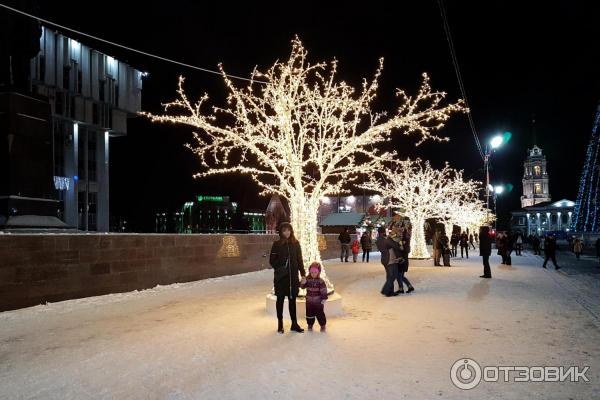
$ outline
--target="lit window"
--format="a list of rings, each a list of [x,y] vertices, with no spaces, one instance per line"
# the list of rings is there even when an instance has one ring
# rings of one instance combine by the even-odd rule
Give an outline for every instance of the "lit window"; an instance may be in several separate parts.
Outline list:
[[[535,185],[535,192],[533,193],[537,194],[541,194],[542,192],[541,184],[537,183]]]
[[[536,165],[533,169],[535,177],[536,176],[540,176],[541,174],[541,170],[540,166]]]

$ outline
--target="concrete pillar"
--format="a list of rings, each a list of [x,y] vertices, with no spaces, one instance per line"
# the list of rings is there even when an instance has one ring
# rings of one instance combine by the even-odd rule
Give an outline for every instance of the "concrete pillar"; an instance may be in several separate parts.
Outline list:
[[[74,122],[70,136],[68,132],[67,134],[71,139],[66,141],[65,149],[65,174],[70,180],[69,188],[65,193],[64,207],[65,223],[75,228],[78,228],[78,157],[78,143],[79,139],[78,128],[78,124]]]
[[[96,161],[97,163],[97,186],[98,190],[97,197],[97,232],[109,232],[109,147],[109,135],[108,131],[97,133]]]

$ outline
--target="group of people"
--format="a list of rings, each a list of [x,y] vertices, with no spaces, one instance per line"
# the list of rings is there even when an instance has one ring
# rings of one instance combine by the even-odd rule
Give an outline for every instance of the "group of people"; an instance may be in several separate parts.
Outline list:
[[[433,258],[434,266],[443,266],[439,263],[441,258],[444,266],[450,266],[450,257],[457,257],[458,249],[460,245],[461,253],[461,258],[469,258],[469,248],[476,249],[475,245],[475,241],[478,240],[478,234],[469,234],[464,231],[462,233],[454,231],[449,239],[444,230],[437,228],[432,237]]]
[[[274,271],[274,290],[276,298],[276,310],[278,322],[277,333],[284,334],[283,321],[283,304],[287,296],[292,331],[300,333],[305,331],[297,322],[296,301],[300,288],[306,289],[306,321],[310,332],[316,320],[319,324],[322,332],[326,330],[326,318],[324,310],[324,305],[328,298],[328,293],[325,281],[320,277],[321,269],[320,263],[314,261],[308,268],[309,273],[307,277],[303,263],[301,246],[295,236],[291,224],[285,222],[280,225],[279,234],[281,238],[273,243],[270,255],[270,264]],[[300,274],[301,280],[297,279]]]
[[[368,232],[365,231],[360,238],[360,242],[357,237],[357,239],[352,240],[348,228],[344,228],[343,232],[338,237],[341,247],[340,262],[349,262],[348,260],[350,251],[352,252],[353,262],[357,262],[359,253],[362,247],[362,262],[369,262],[369,256],[372,249],[372,239]]]
[[[406,276],[409,265],[410,241],[410,233],[407,227],[394,223],[388,236],[385,227],[379,227],[376,245],[381,254],[381,262],[386,272],[386,280],[381,290],[381,294],[387,297],[390,297],[405,293],[404,288],[405,284],[407,287],[406,293],[410,293],[415,290],[411,283]],[[395,282],[398,282],[398,290],[395,290]]]
[[[323,309],[328,296],[326,282],[320,277],[321,265],[316,261],[309,266],[307,276],[302,259],[302,252],[299,241],[295,237],[291,224],[283,223],[279,230],[280,239],[273,243],[270,256],[270,263],[274,270],[274,286],[279,333],[284,333],[283,322],[283,307],[285,298],[288,298],[289,312],[292,323],[290,330],[297,332],[305,332],[297,322],[296,299],[301,288],[306,290],[306,320],[310,331],[317,320],[323,332],[326,328],[326,317]],[[377,249],[381,254],[381,260],[386,272],[386,279],[380,294],[389,297],[411,292],[415,290],[406,276],[409,265],[410,241],[410,231],[406,225],[393,221],[389,236],[385,227],[378,227]],[[484,271],[480,278],[492,278],[489,260],[491,255],[493,239],[488,226],[481,226],[479,233],[455,232],[450,238],[440,229],[436,229],[432,239],[434,265],[439,266],[442,257],[444,266],[450,266],[450,256],[457,257],[457,249],[460,244],[462,258],[468,258],[469,248],[475,249],[475,241],[479,242],[480,255],[483,260]],[[560,269],[556,260],[557,243],[554,234],[547,234],[542,240],[537,236],[524,237],[519,233],[508,233],[497,233],[495,240],[497,251],[502,259],[502,264],[512,265],[511,253],[522,255],[523,243],[530,243],[535,255],[541,255],[542,244],[545,257],[542,267],[546,268],[548,262],[552,261],[556,270]],[[367,231],[359,238],[352,240],[347,228],[338,236],[341,246],[340,261],[348,262],[349,254],[352,250],[353,261],[357,262],[359,251],[362,247],[362,262],[369,262],[369,255],[373,247],[371,236]],[[583,248],[583,244],[580,238],[573,238],[572,248],[578,260]],[[600,238],[596,243],[597,254],[600,258]],[[399,286],[395,290],[395,281]],[[403,286],[407,287],[406,293]]]

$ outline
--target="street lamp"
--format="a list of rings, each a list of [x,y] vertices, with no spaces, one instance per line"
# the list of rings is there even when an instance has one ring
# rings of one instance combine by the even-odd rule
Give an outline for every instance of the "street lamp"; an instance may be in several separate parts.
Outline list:
[[[487,144],[485,150],[484,163],[484,169],[486,176],[486,186],[488,189],[486,192],[486,206],[489,212],[490,205],[489,204],[490,189],[489,170],[489,160],[494,150],[498,149],[504,142],[504,136],[499,134],[491,139],[489,143],[489,148]]]
[[[503,137],[501,135],[497,135],[493,137],[490,142],[490,145],[492,149],[496,149],[500,147],[502,145],[503,141]]]

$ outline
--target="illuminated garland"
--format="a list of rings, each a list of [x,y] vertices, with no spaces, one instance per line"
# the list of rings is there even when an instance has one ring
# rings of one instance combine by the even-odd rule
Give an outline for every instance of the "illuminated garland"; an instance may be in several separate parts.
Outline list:
[[[586,159],[582,173],[577,200],[575,204],[572,221],[572,229],[579,232],[596,232],[600,231],[600,203],[598,203],[598,194],[600,190],[599,184],[600,176],[598,161],[600,149],[600,107],[599,105],[592,131],[591,139],[586,152]]]

